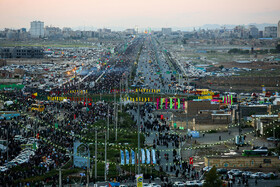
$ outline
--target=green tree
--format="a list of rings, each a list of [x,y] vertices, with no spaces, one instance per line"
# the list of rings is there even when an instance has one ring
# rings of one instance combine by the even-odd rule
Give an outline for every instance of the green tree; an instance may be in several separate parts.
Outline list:
[[[280,53],[280,44],[277,44],[276,49],[277,52]]]
[[[221,178],[220,180],[218,173],[217,175],[215,164],[212,169],[206,174],[205,183],[202,185],[205,187],[220,187],[222,184]]]

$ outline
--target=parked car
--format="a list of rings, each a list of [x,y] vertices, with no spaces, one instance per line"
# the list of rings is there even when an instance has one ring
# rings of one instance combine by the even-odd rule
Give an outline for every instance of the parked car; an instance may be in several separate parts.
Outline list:
[[[250,177],[253,173],[249,171],[244,171],[242,174],[243,176]]]
[[[207,172],[211,170],[213,168],[211,166],[207,166],[203,168],[204,169],[202,170]]]
[[[227,169],[225,168],[218,168],[217,171],[218,174],[226,174],[227,173]]]
[[[239,169],[232,169],[226,173],[228,173],[228,174],[232,175],[237,172],[241,172],[240,171]]]
[[[278,178],[278,175],[276,173],[270,172],[266,174],[264,175],[266,175],[265,178],[266,179],[271,179]]]
[[[262,179],[266,177],[266,174],[262,172],[258,172],[253,174],[249,177],[256,179]]]
[[[280,141],[280,139],[278,138],[271,137],[267,138],[267,141]]]

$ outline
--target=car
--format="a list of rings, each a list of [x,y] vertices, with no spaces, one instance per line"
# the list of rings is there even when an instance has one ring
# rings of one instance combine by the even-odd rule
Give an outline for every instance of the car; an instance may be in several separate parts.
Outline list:
[[[8,169],[8,168],[4,166],[0,166],[0,171],[3,172],[7,171]]]
[[[186,183],[184,183],[180,181],[176,181],[175,183],[174,181],[173,187],[178,187],[185,184]]]
[[[250,177],[254,179],[262,179],[266,177],[266,174],[262,172],[256,172],[258,173],[253,173]]]
[[[226,174],[227,173],[227,169],[225,168],[218,168],[217,171],[218,174]]]
[[[239,169],[232,169],[226,173],[228,173],[228,174],[232,175],[237,172],[241,172],[240,171]]]
[[[143,187],[151,187],[151,185],[147,183],[143,183]]]
[[[203,171],[206,172],[210,171],[212,168],[212,166],[207,166],[203,168]]]
[[[232,174],[232,175],[236,177],[241,177],[243,173],[242,171],[238,171]]]
[[[242,174],[242,176],[250,177],[253,173],[249,171],[244,171]]]
[[[267,141],[280,141],[280,139],[278,138],[271,137],[267,138]]]
[[[276,173],[270,172],[264,175],[266,176],[263,178],[268,179],[273,179],[278,178],[278,175]]]

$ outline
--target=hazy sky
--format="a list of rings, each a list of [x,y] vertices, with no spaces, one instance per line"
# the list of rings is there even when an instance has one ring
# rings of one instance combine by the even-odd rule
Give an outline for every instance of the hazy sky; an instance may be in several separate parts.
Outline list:
[[[237,24],[260,23],[272,23],[276,24],[280,19],[280,0],[0,0],[0,28],[19,28],[23,27],[30,28],[30,22],[34,20],[45,21],[45,26],[49,25],[61,27],[77,27],[81,26],[102,28],[105,27],[112,27],[135,28],[135,26],[142,28],[153,27],[151,28],[170,27],[197,27],[206,24]]]

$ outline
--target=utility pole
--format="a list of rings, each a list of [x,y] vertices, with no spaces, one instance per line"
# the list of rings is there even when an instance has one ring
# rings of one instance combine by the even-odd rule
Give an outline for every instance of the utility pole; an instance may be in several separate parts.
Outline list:
[[[95,183],[97,179],[97,128],[95,128]]]
[[[117,136],[118,122],[118,106],[116,103],[116,113],[115,126],[116,130],[115,133],[115,141],[117,141]]]
[[[59,168],[59,187],[62,187],[62,175],[61,168]]]
[[[107,137],[107,132],[105,132],[105,168],[104,172],[105,170],[104,175],[105,183],[107,180],[107,173],[106,169],[107,163],[107,139],[106,135]]]
[[[108,102],[108,106],[107,119],[107,138],[109,141],[109,104]]]
[[[90,169],[90,154],[89,145],[88,143],[87,149],[88,153],[87,162],[87,187],[89,187],[89,179],[90,171],[89,173]]]
[[[138,133],[138,174],[140,174],[140,157],[139,159],[140,155],[140,113],[139,98],[139,88],[137,94],[138,100],[138,104],[137,115],[138,115],[137,119]]]
[[[120,85],[120,109],[122,113],[122,80],[121,78]]]

